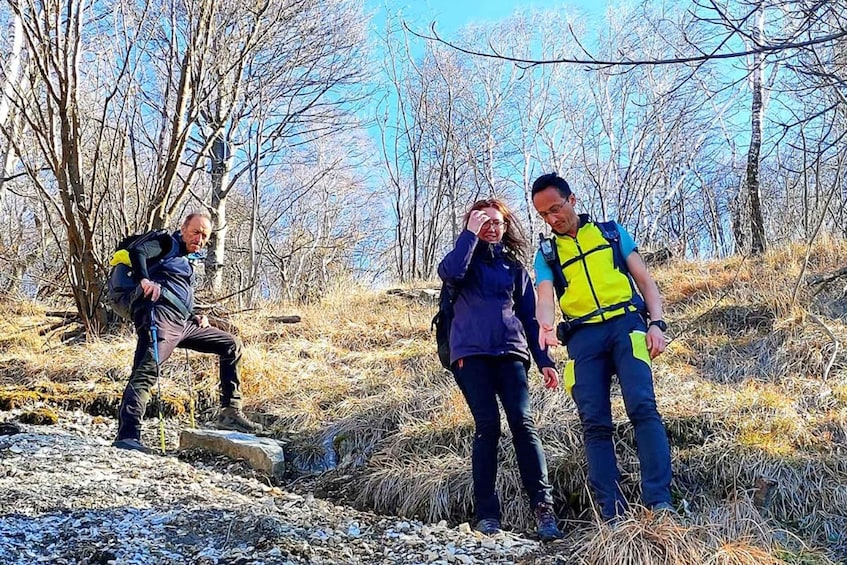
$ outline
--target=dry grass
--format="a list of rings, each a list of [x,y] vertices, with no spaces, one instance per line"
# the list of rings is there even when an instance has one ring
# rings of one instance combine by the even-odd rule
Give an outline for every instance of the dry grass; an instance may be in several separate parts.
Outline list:
[[[588,530],[579,544],[576,556],[581,562],[595,565],[627,563],[636,564],[691,565],[702,564],[707,556],[706,545],[697,529],[683,526],[671,517],[659,516],[646,512],[640,515],[630,514],[612,526],[601,525],[595,530]]]
[[[674,342],[655,366],[657,396],[674,452],[674,501],[691,509],[684,518],[674,519],[637,509],[615,529],[597,525],[588,490],[580,426],[574,405],[565,393],[543,391],[538,378],[531,382],[531,403],[548,460],[548,467],[560,509],[570,502],[570,517],[590,520],[578,529],[580,551],[572,557],[583,563],[828,563],[847,556],[847,360],[847,301],[842,281],[799,286],[795,303],[791,301],[804,264],[806,248],[795,246],[773,251],[759,260],[734,258],[719,262],[677,263],[655,271],[664,294]],[[268,414],[278,435],[290,442],[295,468],[316,471],[340,463],[340,471],[324,478],[352,477],[344,489],[348,500],[366,508],[427,519],[472,520],[470,455],[474,424],[452,377],[439,367],[429,326],[435,302],[350,288],[326,297],[321,304],[293,307],[281,303],[233,317],[244,343],[243,378],[247,409]],[[134,343],[128,334],[98,343],[67,346],[36,331],[44,326],[43,309],[31,304],[0,304],[0,392],[23,405],[86,394],[115,399],[127,376]],[[195,392],[210,406],[216,395],[216,366],[208,356],[177,353],[164,374],[165,397],[184,400],[190,374]],[[504,426],[498,482],[506,525],[531,530],[532,522],[522,491],[509,432]],[[640,490],[636,448],[619,393],[613,395],[618,452],[626,497],[637,502]],[[847,258],[847,244],[828,242],[812,249],[804,277],[839,270]],[[274,315],[299,314],[304,321],[290,325],[273,322]],[[774,483],[766,496],[757,489],[764,479]]]

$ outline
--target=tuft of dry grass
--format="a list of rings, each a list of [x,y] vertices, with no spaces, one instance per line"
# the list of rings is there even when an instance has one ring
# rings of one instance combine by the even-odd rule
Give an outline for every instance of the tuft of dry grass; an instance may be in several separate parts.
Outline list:
[[[20,421],[27,424],[38,425],[53,425],[58,423],[59,419],[59,414],[55,409],[49,406],[41,406],[22,413],[19,418]]]
[[[471,470],[467,460],[445,451],[439,455],[413,456],[401,460],[387,455],[374,455],[364,470],[355,500],[356,504],[384,513],[398,514],[402,516],[416,516],[425,521],[433,522],[446,518],[455,519],[470,515],[472,504],[472,483]]]
[[[660,565],[698,565],[704,563],[708,552],[700,529],[682,526],[673,518],[648,512],[643,512],[638,514],[630,513],[612,525],[602,524],[595,530],[588,530],[577,545],[576,557],[583,563],[595,565],[610,565],[624,563]]]

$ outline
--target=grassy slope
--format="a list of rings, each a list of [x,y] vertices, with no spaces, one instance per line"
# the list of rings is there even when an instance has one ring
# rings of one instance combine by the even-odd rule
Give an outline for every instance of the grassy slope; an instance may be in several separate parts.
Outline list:
[[[584,526],[577,556],[590,563],[619,562],[623,551],[639,562],[708,563],[827,562],[821,549],[842,560],[847,552],[847,360],[839,346],[847,337],[847,305],[842,282],[796,286],[807,250],[792,246],[772,252],[762,260],[736,258],[714,263],[680,263],[654,270],[665,297],[673,344],[655,365],[657,398],[673,444],[675,501],[691,510],[682,525],[637,511],[618,530]],[[243,379],[248,408],[276,416],[276,431],[296,443],[299,466],[315,465],[323,455],[321,446],[333,445],[343,467],[325,477],[326,489],[342,487],[347,499],[363,507],[430,520],[471,518],[470,448],[473,429],[471,417],[451,377],[439,367],[428,325],[434,309],[432,302],[347,289],[317,305],[297,308],[304,322],[285,326],[268,320],[273,314],[292,313],[276,307],[235,317],[246,345]],[[6,304],[0,321],[0,406],[27,402],[27,390],[113,411],[127,374],[133,345],[128,334],[100,343],[67,347],[37,334],[44,310],[32,305]],[[532,402],[557,497],[570,501],[571,516],[593,521],[585,479],[584,458],[575,407],[565,393],[544,391],[537,377],[532,384]],[[506,523],[523,528],[530,524],[511,447],[505,447],[498,479]],[[614,395],[618,448],[626,494],[638,500],[638,467],[632,430],[625,417],[620,394]],[[165,395],[173,414],[180,414],[186,404],[186,357],[180,352],[166,373]],[[812,250],[806,276],[840,269],[847,258],[847,245],[826,243]],[[206,356],[192,355],[189,362],[201,405],[214,399],[215,363]],[[795,535],[813,550],[800,550]]]

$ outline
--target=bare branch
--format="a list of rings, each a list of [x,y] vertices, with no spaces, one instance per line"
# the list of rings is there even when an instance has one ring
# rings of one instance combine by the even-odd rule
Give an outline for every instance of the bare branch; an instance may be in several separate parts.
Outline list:
[[[422,39],[440,44],[465,54],[480,57],[501,60],[523,65],[530,67],[542,65],[561,64],[571,64],[586,65],[592,68],[624,66],[625,67],[649,65],[673,65],[715,60],[740,58],[755,54],[763,54],[780,52],[833,42],[843,38],[847,37],[847,30],[798,42],[789,42],[774,44],[766,44],[747,50],[707,54],[694,56],[659,59],[598,59],[593,57],[585,59],[566,57],[554,59],[533,59],[503,55],[493,52],[486,52],[473,50],[444,39],[436,32],[433,23],[431,36],[413,30],[404,20],[403,27],[413,35]]]

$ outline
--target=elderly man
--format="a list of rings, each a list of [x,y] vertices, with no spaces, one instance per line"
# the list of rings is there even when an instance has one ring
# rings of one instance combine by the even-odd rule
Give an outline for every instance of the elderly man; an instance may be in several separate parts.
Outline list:
[[[220,357],[221,409],[217,424],[218,428],[251,433],[261,432],[262,428],[245,417],[241,409],[239,366],[241,355],[241,342],[234,336],[210,325],[206,315],[193,315],[194,303],[194,272],[188,256],[201,250],[207,244],[211,231],[211,219],[203,213],[193,213],[187,216],[179,231],[172,234],[164,232],[151,237],[140,238],[141,242],[128,248],[133,280],[140,286],[140,296],[132,305],[132,316],[138,338],[131,375],[122,397],[119,413],[119,428],[113,447],[150,453],[154,452],[141,443],[141,423],[150,394],[150,389],[157,379],[157,361],[154,353],[150,330],[152,317],[158,330],[158,363],[163,363],[177,346],[215,355]]]

